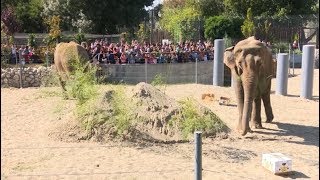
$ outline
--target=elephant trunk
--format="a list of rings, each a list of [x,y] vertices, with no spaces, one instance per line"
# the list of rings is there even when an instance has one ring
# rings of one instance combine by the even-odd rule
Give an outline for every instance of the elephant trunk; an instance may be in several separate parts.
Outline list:
[[[251,131],[249,126],[249,122],[251,118],[253,104],[254,96],[255,91],[254,91],[256,87],[254,79],[250,79],[245,83],[244,84],[244,100],[242,118],[242,122],[241,120],[242,126],[242,131],[241,133],[243,136],[247,134],[248,131]]]

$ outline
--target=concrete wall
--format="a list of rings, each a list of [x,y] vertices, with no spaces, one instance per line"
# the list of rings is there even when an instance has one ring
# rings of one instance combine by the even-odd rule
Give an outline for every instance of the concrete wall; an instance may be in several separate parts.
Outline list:
[[[213,61],[208,62],[188,63],[176,63],[154,64],[137,64],[115,65],[103,65],[101,69],[98,73],[98,75],[102,76],[106,75],[107,78],[106,81],[116,83],[122,82],[128,84],[136,84],[140,82],[145,82],[147,78],[147,83],[151,83],[154,79],[156,75],[161,75],[163,81],[168,84],[196,83],[196,66],[197,68],[197,83],[204,84],[213,85]],[[43,67],[28,67],[22,69],[22,87],[39,87],[45,79],[45,77],[49,76],[52,69],[50,66],[49,68]],[[1,69],[1,87],[13,87],[20,88],[20,68],[9,68],[5,69]],[[230,70],[225,65],[225,76],[224,81],[225,86],[230,86],[231,82]]]
[[[196,73],[197,75],[197,83],[201,84],[205,84],[212,85],[213,81],[213,64],[212,60],[207,62],[189,63],[176,63],[154,64],[141,64],[109,65],[103,65],[99,75],[107,77],[107,82],[116,82],[114,83],[122,82],[128,84],[136,84],[140,82],[144,82],[151,83],[156,75],[160,75],[167,84],[193,83],[196,83]],[[225,65],[225,85],[230,85],[231,81],[230,70]]]

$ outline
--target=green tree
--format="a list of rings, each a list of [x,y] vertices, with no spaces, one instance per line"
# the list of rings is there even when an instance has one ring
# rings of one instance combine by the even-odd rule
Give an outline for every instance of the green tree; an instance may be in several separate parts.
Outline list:
[[[200,11],[201,15],[206,18],[208,17],[220,15],[224,12],[224,6],[223,1],[219,0],[201,0],[199,1]]]
[[[136,35],[138,39],[140,42],[147,41],[150,37],[150,31],[148,31],[146,26],[142,23],[140,25],[139,23],[139,28],[137,32],[136,31]]]
[[[241,27],[241,31],[245,37],[247,37],[254,36],[256,31],[255,28],[255,26],[253,20],[251,8],[250,7],[247,11],[247,15],[245,20],[244,21],[243,25]]]
[[[175,0],[177,1],[169,1],[163,4],[163,8],[161,12],[162,16],[161,17],[160,24],[162,28],[166,30],[173,35],[175,41],[186,40],[190,40],[192,36],[196,33],[197,33],[198,28],[196,24],[200,21],[198,19],[200,16],[200,9],[199,4],[197,4],[195,0],[191,0],[181,1]]]
[[[252,8],[252,12],[253,16],[270,16],[283,14],[284,15],[288,15],[309,14],[313,14],[312,7],[313,7],[317,4],[317,0],[262,0],[223,0],[224,5],[225,9],[225,13],[230,15],[245,16],[248,8]]]
[[[62,34],[61,33],[60,25],[61,19],[59,16],[54,15],[50,18],[47,18],[45,21],[48,26],[49,26],[50,32],[49,30],[49,35],[45,40],[48,45],[54,45],[54,44],[59,42],[61,38]]]
[[[240,30],[240,27],[244,21],[239,18],[234,18],[223,16],[214,16],[209,18],[205,21],[205,38],[212,40],[219,38],[224,38],[226,35],[231,38],[236,39],[242,38],[242,34]]]

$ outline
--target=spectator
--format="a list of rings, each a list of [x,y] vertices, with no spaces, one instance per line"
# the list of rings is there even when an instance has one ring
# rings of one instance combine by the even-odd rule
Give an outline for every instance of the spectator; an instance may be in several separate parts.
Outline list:
[[[298,44],[296,40],[295,39],[292,45],[292,48],[293,50],[298,49]]]
[[[16,45],[13,44],[11,47],[11,63],[14,64],[17,62],[17,57],[18,59],[17,54],[18,56],[17,52],[17,48]]]
[[[27,45],[22,52],[22,55],[25,61],[25,63],[29,64],[30,62],[30,53],[29,46]]]

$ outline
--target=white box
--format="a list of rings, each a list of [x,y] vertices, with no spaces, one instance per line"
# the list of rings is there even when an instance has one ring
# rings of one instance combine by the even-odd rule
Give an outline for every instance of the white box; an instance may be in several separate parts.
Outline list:
[[[262,166],[269,170],[275,174],[278,174],[287,173],[291,171],[292,171],[292,160],[281,153],[270,153],[268,154],[262,154]]]

